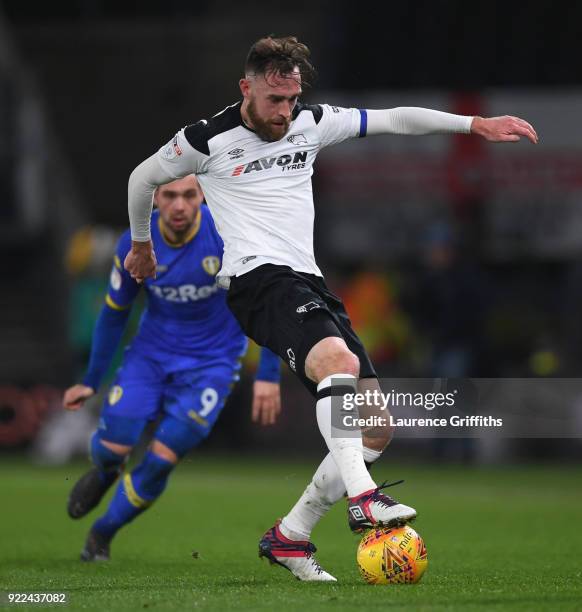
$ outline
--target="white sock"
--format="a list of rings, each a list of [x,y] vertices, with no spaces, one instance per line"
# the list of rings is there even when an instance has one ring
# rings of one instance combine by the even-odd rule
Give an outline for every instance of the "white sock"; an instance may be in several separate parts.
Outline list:
[[[338,468],[332,456],[329,452],[318,468],[309,484],[298,501],[291,510],[282,520],[280,529],[284,536],[293,540],[309,540],[313,529],[326,512],[345,495],[346,489]],[[363,447],[363,456],[365,461],[372,463],[381,456],[381,452]]]
[[[366,491],[376,488],[376,485],[372,479],[364,463],[362,437],[359,431],[350,432],[352,437],[345,437],[345,432],[338,428],[332,427],[332,397],[328,396],[318,400],[316,407],[317,422],[321,433],[339,470],[349,497],[354,497]],[[337,386],[341,381],[345,385],[347,381],[353,382],[354,390],[356,389],[356,377],[345,374],[336,374],[327,377],[320,382],[317,388],[319,392],[332,386],[332,379]]]
[[[291,510],[282,520],[280,528],[284,536],[294,540],[309,540],[312,530],[320,519],[331,507],[337,501],[342,498],[346,489],[332,454],[328,453],[316,471],[311,481],[299,499]]]
[[[365,447],[363,447],[363,457],[365,462],[369,463],[373,463],[381,456],[382,452],[383,451],[378,451]]]

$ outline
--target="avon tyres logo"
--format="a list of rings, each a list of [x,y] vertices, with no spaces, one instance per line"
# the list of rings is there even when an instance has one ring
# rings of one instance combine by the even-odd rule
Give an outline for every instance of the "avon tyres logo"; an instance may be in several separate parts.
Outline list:
[[[277,157],[269,157],[261,158],[250,163],[237,166],[234,169],[231,176],[237,176],[257,171],[267,170],[273,168],[280,167],[282,172],[293,170],[298,170],[304,168],[307,158],[308,151],[297,151],[294,155],[284,154]]]

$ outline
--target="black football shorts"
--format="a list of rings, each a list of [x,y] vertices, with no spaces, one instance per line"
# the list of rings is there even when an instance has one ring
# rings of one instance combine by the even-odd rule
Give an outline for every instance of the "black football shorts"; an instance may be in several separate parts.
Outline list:
[[[305,376],[305,360],[312,347],[326,337],[339,337],[344,339],[349,349],[360,359],[360,378],[377,377],[376,372],[364,347],[354,331],[341,299],[328,290],[322,277],[295,271],[289,267],[271,264],[264,264],[245,274],[231,278],[227,299],[227,303],[246,335],[262,346],[266,347],[281,357],[297,375],[312,394],[316,395],[317,385]]]

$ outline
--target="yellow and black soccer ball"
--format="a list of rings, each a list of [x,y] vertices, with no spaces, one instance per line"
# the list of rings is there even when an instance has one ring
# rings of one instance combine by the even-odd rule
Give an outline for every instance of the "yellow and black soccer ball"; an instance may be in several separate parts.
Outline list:
[[[399,527],[374,529],[366,532],[358,547],[357,554],[357,561],[360,572],[365,581],[371,584],[391,584],[416,583],[421,579],[427,567],[428,561],[426,547],[421,537],[409,525]]]

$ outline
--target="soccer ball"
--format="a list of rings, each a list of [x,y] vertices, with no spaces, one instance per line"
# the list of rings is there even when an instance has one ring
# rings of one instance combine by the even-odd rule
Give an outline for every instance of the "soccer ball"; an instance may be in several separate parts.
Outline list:
[[[367,532],[362,539],[357,549],[357,561],[360,572],[365,581],[371,584],[386,584],[415,583],[419,581],[425,572],[428,563],[426,546],[421,538],[409,525],[399,527],[374,529]]]

